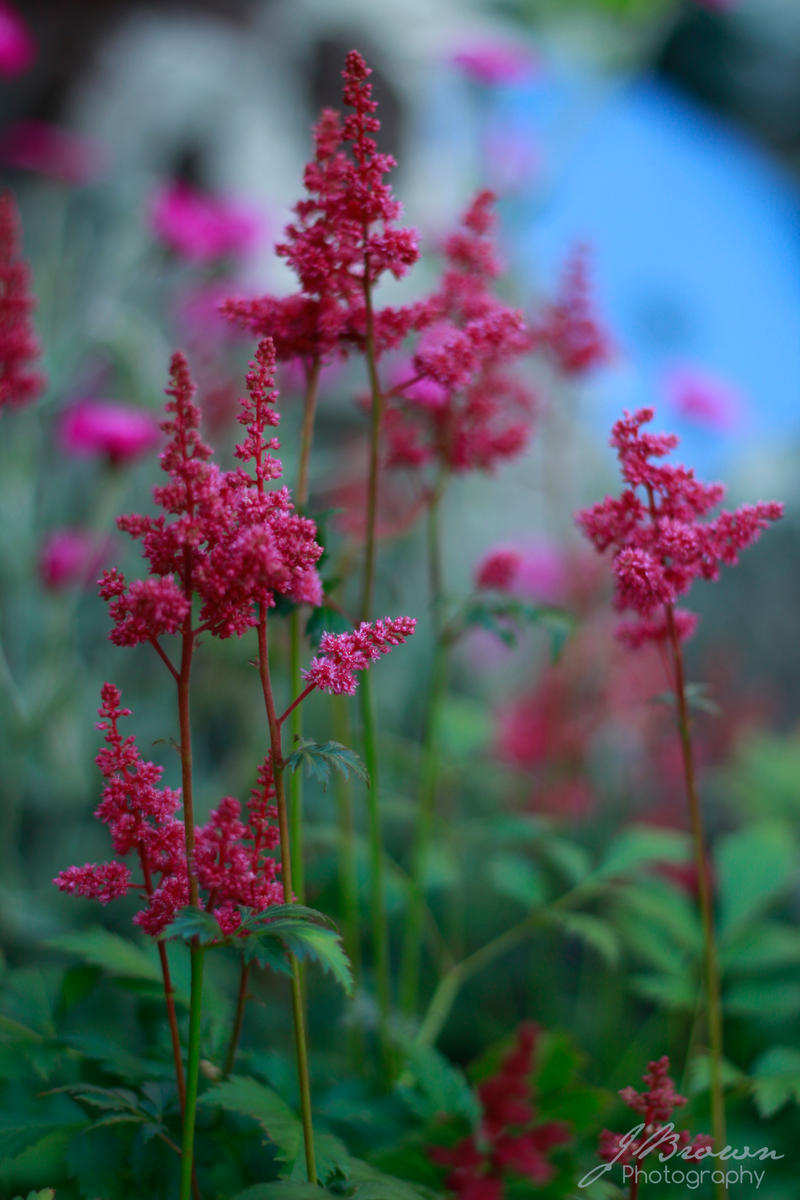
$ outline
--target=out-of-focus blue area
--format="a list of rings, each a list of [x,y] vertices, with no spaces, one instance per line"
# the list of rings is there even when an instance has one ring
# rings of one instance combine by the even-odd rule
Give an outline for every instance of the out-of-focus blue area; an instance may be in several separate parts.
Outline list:
[[[649,78],[618,86],[603,95],[590,79],[548,73],[524,86],[498,88],[491,101],[491,125],[530,135],[541,146],[541,165],[506,207],[507,230],[518,268],[553,282],[571,245],[580,240],[591,243],[598,302],[624,355],[623,367],[610,376],[594,411],[605,428],[621,408],[655,403],[661,427],[673,428],[682,436],[687,461],[712,470],[744,447],[796,433],[800,427],[800,192],[755,146],[665,85]],[[677,417],[664,398],[663,373],[681,363],[707,370],[738,389],[745,401],[744,418],[730,432],[714,432]]]

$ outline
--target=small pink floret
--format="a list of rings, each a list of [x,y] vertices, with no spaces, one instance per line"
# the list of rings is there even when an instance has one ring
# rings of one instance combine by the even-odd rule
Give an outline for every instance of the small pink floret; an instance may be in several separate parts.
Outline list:
[[[676,414],[687,419],[699,427],[722,433],[730,432],[741,425],[745,409],[744,399],[734,388],[710,372],[692,366],[682,365],[670,369],[664,377],[665,392]]]
[[[136,459],[157,445],[161,439],[156,418],[148,411],[113,403],[84,400],[74,405],[63,415],[60,428],[60,441],[65,451],[79,457],[106,456],[112,464],[117,465]]]
[[[39,577],[46,588],[54,591],[77,584],[86,586],[94,581],[109,548],[108,538],[100,542],[96,535],[80,528],[65,528],[51,532],[43,542],[38,561]]]
[[[0,137],[0,163],[13,168],[27,170],[65,184],[80,185],[94,181],[102,174],[105,166],[105,154],[102,146],[91,138],[40,120],[26,119],[7,126]]]
[[[466,42],[450,54],[450,60],[463,74],[477,82],[490,86],[519,82],[533,77],[540,71],[540,60],[532,49],[505,39],[487,37]]]
[[[357,688],[356,671],[363,671],[393,647],[406,641],[414,632],[416,620],[410,617],[387,618],[370,623],[364,622],[351,633],[336,634],[324,633],[320,643],[321,655],[314,658],[303,674],[308,684],[331,694],[354,694]]]

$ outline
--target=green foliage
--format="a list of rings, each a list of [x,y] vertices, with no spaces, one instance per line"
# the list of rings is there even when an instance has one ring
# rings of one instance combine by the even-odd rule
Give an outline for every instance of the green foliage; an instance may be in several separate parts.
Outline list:
[[[194,943],[200,946],[208,946],[216,944],[222,944],[225,940],[219,925],[213,914],[195,906],[186,906],[179,911],[168,926],[163,930],[160,936],[161,940],[177,939],[188,943]]]
[[[233,943],[247,961],[255,961],[279,971],[287,972],[286,952],[292,954],[301,961],[306,959],[318,963],[349,995],[353,988],[352,970],[338,933],[329,927],[330,922],[323,914],[300,905],[290,904],[275,907],[245,920],[240,928],[248,937],[233,939]]]
[[[690,844],[688,837],[684,834],[647,825],[632,825],[621,830],[615,835],[605,859],[589,878],[595,880],[608,879],[633,873],[656,862],[684,862],[688,860]]]
[[[539,906],[545,899],[545,891],[540,871],[528,859],[516,854],[497,854],[489,860],[488,871],[491,882],[497,892],[516,901],[528,909]]]
[[[369,776],[363,762],[355,752],[336,741],[328,741],[322,744],[306,739],[301,739],[298,748],[286,758],[284,765],[286,770],[294,771],[305,765],[307,775],[317,780],[325,790],[331,778],[331,770],[336,769],[346,780],[352,774],[369,786]]]
[[[305,632],[312,647],[317,648],[324,633],[340,634],[352,631],[353,625],[339,610],[323,605],[313,608],[306,623]]]
[[[162,977],[159,963],[152,943],[142,943],[98,927],[73,933],[60,935],[47,941],[47,946],[78,958],[114,977],[162,985]],[[186,996],[180,996],[181,1001],[188,1003]]]
[[[719,939],[724,940],[741,926],[752,921],[767,909],[774,900],[786,890],[797,876],[797,846],[790,829],[779,823],[765,823],[746,828],[727,835],[720,843],[715,856],[715,861],[719,884]]]
[[[472,599],[465,608],[460,623],[455,626],[455,633],[477,627],[488,630],[509,646],[515,646],[521,627],[540,627],[549,635],[551,659],[553,663],[557,662],[575,625],[575,618],[566,611],[552,605],[537,605],[509,596],[493,594],[483,594]]]
[[[611,968],[616,967],[620,959],[620,939],[611,922],[604,918],[593,914],[550,909],[549,918],[562,929],[565,934],[577,938],[590,948]]]
[[[452,1064],[435,1048],[412,1041],[401,1045],[405,1068],[396,1089],[403,1100],[417,1116],[429,1121],[442,1114],[464,1117],[472,1127],[477,1121],[480,1110],[477,1099],[462,1071]]]
[[[45,1188],[37,1191],[32,1191],[24,1198],[21,1196],[15,1197],[14,1200],[54,1200],[55,1192],[53,1188]]]
[[[770,1117],[792,1099],[800,1105],[800,1050],[794,1047],[773,1046],[760,1056],[752,1066],[752,1083],[753,1097],[761,1117]]]
[[[275,1091],[251,1077],[236,1076],[215,1086],[202,1095],[200,1102],[252,1119],[260,1125],[272,1144],[284,1175],[291,1177],[292,1184],[297,1178],[296,1172],[300,1171],[300,1179],[304,1176],[303,1128],[300,1118],[281,1098]],[[315,1127],[315,1149],[319,1174],[325,1180],[337,1173],[346,1172],[350,1160],[346,1148],[338,1138]]]

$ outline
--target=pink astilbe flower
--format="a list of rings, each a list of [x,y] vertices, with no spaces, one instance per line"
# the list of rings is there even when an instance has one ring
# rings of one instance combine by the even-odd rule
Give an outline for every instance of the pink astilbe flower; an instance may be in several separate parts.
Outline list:
[[[745,406],[742,398],[734,388],[708,371],[684,364],[670,369],[664,376],[664,387],[671,405],[676,414],[685,418],[699,427],[726,434],[741,425]]]
[[[700,1161],[713,1147],[713,1139],[705,1134],[691,1135],[686,1129],[674,1134],[671,1129],[664,1129],[665,1140],[658,1139],[658,1133],[671,1119],[675,1109],[687,1104],[687,1098],[677,1093],[669,1073],[670,1059],[665,1055],[658,1060],[651,1061],[643,1078],[648,1090],[639,1093],[631,1087],[622,1088],[619,1093],[625,1103],[641,1120],[642,1130],[636,1138],[630,1138],[629,1133],[615,1133],[606,1129],[600,1133],[598,1155],[602,1160],[626,1165],[635,1159],[640,1160],[655,1152],[669,1152],[675,1146],[683,1161]]]
[[[450,1168],[444,1182],[458,1200],[503,1200],[505,1179],[522,1177],[540,1186],[549,1182],[555,1171],[547,1156],[549,1151],[571,1139],[568,1126],[561,1122],[542,1122],[538,1117],[531,1078],[534,1066],[538,1027],[525,1023],[519,1029],[515,1046],[503,1059],[497,1072],[478,1086],[482,1115],[477,1134],[471,1134],[451,1147],[430,1146],[427,1154],[436,1163]]]
[[[2,192],[0,196],[0,411],[5,407],[20,407],[36,399],[44,387],[44,378],[31,367],[40,351],[33,331],[31,316],[35,303],[30,291],[30,273],[27,263],[20,258],[19,219],[12,193]]]
[[[596,317],[590,294],[587,247],[578,245],[566,262],[558,295],[531,324],[531,344],[533,349],[544,352],[551,357],[558,369],[568,376],[578,376],[610,360],[612,351],[610,339]]]
[[[614,425],[611,443],[617,450],[624,481],[628,485],[619,498],[609,498],[577,514],[578,524],[599,551],[614,549],[615,605],[620,611],[634,610],[639,620],[621,627],[618,634],[632,647],[667,637],[671,617],[679,636],[686,637],[694,630],[694,615],[673,608],[678,599],[687,593],[695,579],[717,580],[721,564],[736,565],[740,551],[753,543],[765,527],[783,514],[783,505],[773,502],[744,505],[734,512],[722,511],[714,518],[703,520],[721,501],[725,489],[719,484],[706,485],[697,480],[690,468],[659,463],[678,445],[676,435],[645,432],[641,428],[654,418],[653,409],[641,409],[632,416],[627,413]]]
[[[167,417],[160,427],[169,439],[160,461],[169,481],[153,491],[156,502],[164,511],[158,518],[136,514],[119,518],[118,527],[142,542],[143,553],[150,565],[150,579],[128,583],[116,569],[105,573],[100,592],[109,603],[114,627],[110,638],[118,644],[157,643],[161,635],[179,632],[191,618],[193,595],[201,601],[198,627],[192,632],[208,631],[219,637],[240,636],[257,623],[257,605],[273,606],[276,593],[306,604],[322,598],[314,566],[321,553],[314,522],[295,513],[287,488],[267,490],[265,485],[281,475],[281,462],[270,453],[279,446],[275,437],[263,435],[278,423],[272,379],[275,352],[267,338],[259,346],[247,378],[248,395],[239,418],[249,435],[236,449],[237,458],[253,461],[253,477],[242,468],[223,473],[210,459],[212,451],[199,436],[199,411],[193,400],[195,389],[183,355],[173,355]]]
[[[77,457],[105,457],[111,465],[118,466],[135,460],[154,448],[161,440],[157,421],[153,413],[125,405],[100,401],[82,400],[65,411],[61,419],[59,430],[60,444],[66,452]]]
[[[355,694],[357,687],[356,671],[363,671],[393,647],[406,641],[414,632],[416,620],[410,617],[387,618],[370,623],[364,621],[354,632],[338,634],[324,633],[320,642],[321,655],[314,658],[308,668],[303,670],[303,675],[309,687],[316,687],[331,694]]]
[[[556,547],[545,542],[514,546],[497,546],[487,552],[475,568],[475,586],[509,593],[519,597],[551,603],[556,603],[564,598],[568,586],[567,565],[564,555]]]
[[[120,706],[120,692],[113,684],[103,685],[99,727],[106,743],[95,758],[104,780],[101,802],[94,815],[108,826],[116,856],[137,855],[143,882],[136,884],[129,866],[121,861],[68,867],[53,880],[60,890],[108,903],[135,888],[144,903],[132,920],[151,936],[158,937],[190,899],[183,822],[175,815],[180,807],[180,790],[159,787],[163,769],[142,759],[133,736],[123,737],[118,725],[131,711]],[[270,765],[263,764],[249,803],[246,823],[240,819],[240,803],[232,797],[224,797],[205,825],[196,829],[195,866],[204,906],[216,916],[222,936],[231,934],[241,925],[243,907],[260,912],[283,900],[283,887],[276,879],[281,866],[271,853],[280,841],[271,800],[274,794]]]
[[[401,210],[384,178],[396,164],[392,156],[378,152],[373,135],[381,128],[369,78],[371,71],[356,50],[347,55],[344,77],[344,102],[352,111],[343,119],[332,109],[324,110],[314,130],[314,156],[304,171],[306,197],[295,206],[295,220],[286,227],[284,240],[275,248],[294,270],[299,282],[299,292],[286,297],[265,296],[254,300],[230,300],[224,307],[228,315],[258,335],[273,337],[279,359],[324,357],[364,346],[367,322],[365,280],[372,286],[387,272],[399,279],[419,257],[415,232],[395,226]],[[415,307],[375,312],[377,353],[399,343],[413,326],[417,315]]]
[[[495,86],[507,83],[515,83],[534,77],[540,69],[540,60],[533,50],[509,39],[487,36],[466,42],[451,52],[450,61],[467,77],[488,86]]]
[[[444,241],[446,265],[439,287],[419,307],[417,328],[422,331],[408,378],[393,387],[385,423],[386,457],[389,466],[417,467],[434,460],[454,471],[490,470],[500,462],[520,453],[528,441],[534,404],[531,392],[509,371],[509,363],[527,351],[530,342],[521,314],[498,301],[491,288],[501,269],[493,245],[494,218],[492,192],[482,190],[462,216],[459,229]]]
[[[253,249],[261,237],[261,222],[257,215],[239,202],[208,195],[179,180],[160,189],[153,198],[150,217],[152,230],[175,253],[192,262],[205,263],[228,257],[240,257]]]
[[[13,78],[25,72],[33,62],[35,55],[35,44],[29,31],[16,9],[6,0],[0,0],[0,75],[6,78]]]

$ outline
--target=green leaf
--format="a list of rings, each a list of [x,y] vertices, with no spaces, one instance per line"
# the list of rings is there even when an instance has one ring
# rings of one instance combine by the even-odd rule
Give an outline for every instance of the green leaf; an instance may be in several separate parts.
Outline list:
[[[422,1185],[387,1175],[368,1163],[357,1159],[351,1159],[347,1173],[349,1181],[357,1185],[355,1193],[356,1200],[435,1200],[439,1193],[435,1194]]]
[[[297,1170],[304,1173],[303,1125],[297,1114],[270,1088],[249,1077],[233,1077],[204,1093],[200,1101],[253,1119],[259,1124],[275,1147],[278,1159],[293,1173]],[[315,1135],[315,1147],[319,1174],[325,1179],[336,1172],[346,1173],[349,1163],[349,1156],[342,1142],[331,1134],[316,1130]],[[294,1185],[296,1180],[284,1181]],[[287,1198],[294,1193],[286,1192]]]
[[[499,893],[516,901],[528,909],[536,907],[544,903],[546,897],[542,880],[539,871],[528,859],[516,854],[499,854],[490,859],[488,873],[493,886]]]
[[[749,1015],[767,1020],[772,1020],[783,1017],[794,1017],[800,1008],[800,983],[790,982],[780,979],[758,979],[738,981],[726,989],[724,999],[725,1010],[736,1014]]]
[[[760,971],[800,963],[800,931],[795,926],[762,920],[745,926],[729,937],[725,945],[720,948],[720,967],[727,973],[734,974]]]
[[[146,949],[134,941],[101,928],[95,928],[61,935],[47,941],[46,946],[74,956],[89,964],[99,967],[108,974],[125,979],[131,979],[163,984],[160,966],[152,946]]]
[[[758,1058],[752,1068],[752,1088],[755,1102],[761,1117],[770,1117],[792,1099],[800,1105],[800,1050],[793,1047],[773,1046]]]
[[[620,955],[620,945],[618,935],[609,921],[593,914],[561,911],[556,908],[548,912],[549,918],[561,926],[565,933],[577,937],[593,949],[605,962],[608,966],[613,967],[619,963]]]
[[[285,761],[284,768],[295,772],[304,763],[307,774],[317,780],[325,790],[330,779],[331,769],[337,769],[346,780],[351,773],[369,786],[369,777],[365,766],[357,754],[337,741],[329,741],[323,744],[306,739],[301,739],[299,746]]]
[[[64,1130],[76,1131],[86,1125],[86,1117],[79,1108],[62,1097],[52,1098],[48,1097],[46,1102],[40,1102],[36,1111],[15,1110],[0,1113],[0,1162],[12,1159],[34,1144],[52,1133]]]
[[[24,1200],[54,1200],[55,1192],[53,1188],[45,1188],[38,1191],[31,1191]],[[23,1200],[22,1196],[14,1197],[14,1200]]]
[[[249,937],[237,939],[237,948],[247,961],[256,961],[282,971],[286,971],[284,952],[292,952],[298,960],[308,959],[316,962],[326,971],[351,995],[353,985],[352,971],[339,934],[335,930],[315,923],[321,919],[330,924],[329,920],[316,910],[290,904],[278,906],[244,922],[242,928],[248,931]]]
[[[634,976],[631,981],[634,991],[661,1009],[693,1012],[699,999],[697,989],[687,977],[650,974]]]
[[[287,1179],[253,1185],[237,1193],[231,1200],[318,1200],[326,1194],[316,1185],[306,1182]]]
[[[226,940],[215,917],[209,912],[195,906],[187,906],[179,910],[170,923],[159,935],[159,940],[178,939],[188,943],[196,942],[198,945],[207,947],[216,943],[222,943]]]
[[[510,596],[494,594],[486,594],[478,597],[469,603],[464,610],[463,621],[464,628],[479,627],[491,632],[506,644],[512,646],[516,644],[519,627],[526,625],[542,627],[550,636],[552,661],[557,661],[568,637],[574,628],[575,622],[574,617],[566,611],[550,605],[535,605]]]
[[[719,705],[709,696],[707,683],[690,682],[685,684],[685,696],[688,708],[699,711],[718,717],[722,711]],[[676,697],[674,691],[666,691],[651,698],[653,703],[662,703],[671,708],[676,708]]]
[[[251,1118],[259,1124],[275,1147],[281,1161],[291,1164],[295,1161],[302,1147],[302,1125],[300,1119],[275,1091],[251,1077],[233,1076],[227,1080],[207,1090],[198,1102]]]
[[[689,855],[689,838],[684,834],[647,825],[633,825],[618,832],[604,861],[592,875],[593,879],[613,877],[628,874],[654,862],[686,862]]]
[[[711,1089],[711,1060],[708,1054],[696,1054],[691,1058],[688,1069],[688,1089],[691,1095]],[[721,1075],[723,1087],[731,1087],[740,1086],[748,1081],[747,1075],[727,1059],[723,1059],[721,1065]]]
[[[465,1117],[471,1125],[475,1125],[480,1114],[480,1106],[462,1071],[453,1065],[435,1048],[412,1042],[401,1047],[405,1059],[406,1069],[397,1088],[403,1099],[416,1114],[427,1120],[435,1118],[438,1114],[447,1114]],[[405,1078],[408,1073],[416,1086],[416,1091],[411,1091],[405,1084]]]
[[[577,886],[589,877],[591,873],[591,862],[588,854],[584,847],[565,838],[555,837],[546,837],[541,840],[539,847],[542,854],[567,881],[571,886]]]
[[[768,907],[774,899],[788,888],[797,874],[797,849],[790,828],[778,822],[758,825],[735,832],[722,839],[715,855],[715,861],[720,896],[719,915],[719,927],[720,939],[724,939],[736,928],[751,921]]]
[[[305,632],[313,648],[317,648],[324,633],[340,634],[352,631],[353,625],[339,610],[323,605],[312,610],[305,627]]]

